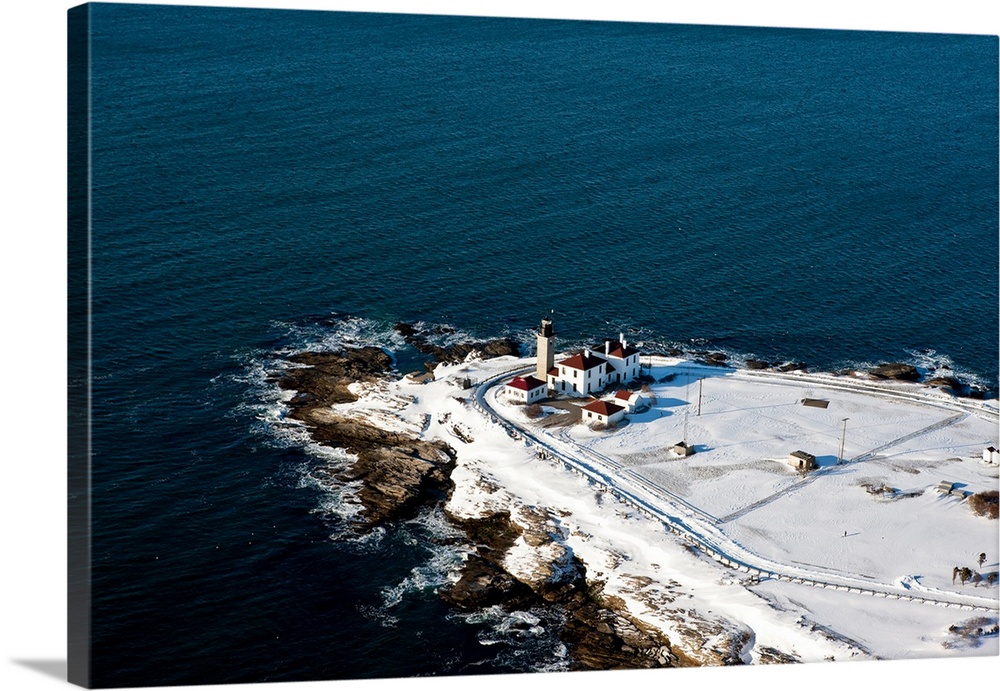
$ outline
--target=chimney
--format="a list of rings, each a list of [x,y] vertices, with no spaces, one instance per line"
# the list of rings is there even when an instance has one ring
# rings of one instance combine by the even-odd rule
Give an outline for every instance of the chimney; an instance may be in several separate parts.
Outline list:
[[[627,344],[626,343],[623,332],[620,332],[619,336],[619,340],[622,345],[623,348],[625,348]]]
[[[589,349],[585,349],[583,352],[585,358],[589,358],[591,354],[591,352]]]
[[[605,355],[608,355],[610,350],[610,341],[606,339],[605,344]]]

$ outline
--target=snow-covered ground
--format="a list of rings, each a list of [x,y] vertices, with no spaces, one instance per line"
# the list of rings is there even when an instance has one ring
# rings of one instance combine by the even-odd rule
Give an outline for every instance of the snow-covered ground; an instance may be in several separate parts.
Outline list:
[[[929,657],[998,654],[998,635],[979,636],[975,630],[997,625],[998,586],[951,583],[954,566],[967,566],[984,574],[998,571],[998,523],[976,516],[960,497],[940,495],[934,487],[944,479],[972,492],[997,488],[997,468],[981,462],[983,447],[998,444],[995,406],[956,401],[918,385],[884,384],[867,394],[853,389],[862,383],[832,375],[780,376],[700,366],[679,360],[656,360],[652,369],[654,404],[612,430],[596,432],[582,425],[544,426],[524,416],[524,408],[504,402],[501,385],[462,390],[458,382],[467,377],[478,384],[506,381],[500,375],[534,365],[531,359],[499,358],[437,367],[434,381],[420,384],[405,379],[367,392],[357,411],[395,419],[398,426],[449,442],[459,454],[449,511],[471,517],[508,509],[512,514],[546,507],[549,531],[586,564],[590,579],[604,582],[604,593],[621,599],[635,616],[657,626],[696,659],[701,651],[729,651],[746,661]],[[876,595],[819,587],[767,577],[751,583],[750,574],[710,559],[688,545],[711,545],[718,555],[800,579],[867,588]],[[803,478],[786,463],[789,452],[800,449],[816,455],[820,469]],[[520,545],[510,553],[507,567],[528,573],[542,557]],[[694,456],[675,458],[668,448],[683,438],[696,449]],[[943,600],[952,607],[898,599],[902,593]],[[802,406],[803,398],[826,399],[827,408]],[[949,630],[973,620],[972,635]],[[568,471],[566,459],[579,459],[582,473]],[[677,518],[674,533],[665,528],[664,516]],[[838,465],[842,438],[844,463]]]

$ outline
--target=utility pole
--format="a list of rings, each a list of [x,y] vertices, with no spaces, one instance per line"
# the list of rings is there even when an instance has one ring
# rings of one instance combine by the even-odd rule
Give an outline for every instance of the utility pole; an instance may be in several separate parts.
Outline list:
[[[682,442],[686,445],[688,428],[688,418],[690,406],[690,397],[689,393],[690,383],[690,375],[691,377],[690,369],[686,369],[685,399],[686,403],[684,411],[684,422]]]
[[[697,416],[701,416],[702,402],[702,390],[704,378],[699,379],[699,392],[698,409]]]
[[[845,444],[846,436],[846,430],[847,422],[849,418],[842,419],[843,425],[842,439],[838,459],[837,465],[842,465],[843,461],[844,448]]]

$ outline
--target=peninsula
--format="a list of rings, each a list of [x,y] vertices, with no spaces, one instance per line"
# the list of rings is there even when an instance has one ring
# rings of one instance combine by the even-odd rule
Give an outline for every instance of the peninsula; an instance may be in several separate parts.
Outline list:
[[[567,648],[565,669],[586,669],[998,654],[996,489],[997,401],[956,396],[957,379],[916,377],[908,366],[885,366],[869,372],[809,373],[782,363],[736,369],[717,354],[644,354],[621,334],[580,352],[556,354],[552,322],[541,323],[537,357],[522,357],[508,341],[433,353],[441,361],[426,372],[400,377],[379,348],[348,348],[342,352],[302,354],[278,382],[287,392],[288,419],[307,427],[315,442],[346,450],[346,460],[328,472],[359,484],[355,521],[360,530],[410,514],[429,502],[442,502],[446,514],[467,535],[463,563],[440,594],[458,609],[548,603],[569,612],[560,635]],[[421,335],[410,326],[399,331],[419,344]]]

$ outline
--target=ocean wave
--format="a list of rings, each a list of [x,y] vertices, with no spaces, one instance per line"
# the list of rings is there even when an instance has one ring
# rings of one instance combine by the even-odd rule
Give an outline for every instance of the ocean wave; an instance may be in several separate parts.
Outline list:
[[[558,636],[565,619],[557,609],[534,609],[509,611],[497,605],[470,613],[457,613],[450,616],[478,628],[477,641],[481,646],[500,649],[492,653],[492,663],[517,672],[552,672],[568,670],[570,661],[567,648]]]
[[[332,313],[327,316],[310,318],[300,322],[273,322],[272,326],[283,333],[273,352],[285,356],[299,352],[311,351],[332,352],[351,347],[376,346],[390,351],[405,347],[405,341],[394,329],[392,323],[370,318]]]
[[[386,627],[396,627],[402,617],[396,614],[409,598],[425,596],[436,593],[438,589],[456,580],[470,548],[464,541],[464,533],[449,522],[440,507],[423,511],[417,516],[391,529],[391,541],[397,550],[401,545],[419,556],[416,563],[402,580],[384,586],[380,591],[381,604],[364,606],[358,609],[365,617]],[[384,550],[387,530],[380,526],[374,530],[380,536],[376,541],[366,542],[361,538],[355,539],[353,546],[360,548],[370,547]]]

